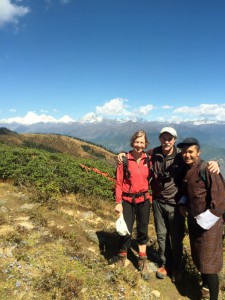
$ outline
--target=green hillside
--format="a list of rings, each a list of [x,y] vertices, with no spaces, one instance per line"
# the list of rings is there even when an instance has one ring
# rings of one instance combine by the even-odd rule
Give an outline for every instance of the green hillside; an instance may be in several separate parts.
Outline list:
[[[91,195],[101,197],[109,200],[113,200],[113,193],[114,181],[109,179],[114,177],[115,169],[112,165],[102,160],[74,157],[68,154],[54,153],[44,150],[33,149],[31,148],[10,146],[1,144],[0,147],[0,178],[4,180],[12,180],[16,185],[25,186],[33,190],[37,197],[42,200],[56,199],[66,194],[75,193],[81,193],[85,195]]]
[[[50,134],[18,134],[5,128],[0,128],[0,178],[6,180],[12,180],[16,185],[30,187],[39,198],[44,200],[55,199],[63,195],[73,193],[79,193],[101,197],[110,201],[113,200],[113,194],[116,159],[115,154],[103,148],[88,142],[66,136]]]
[[[81,157],[93,159],[99,159],[107,161],[115,166],[115,153],[111,152],[107,150],[103,147],[97,145],[77,138],[56,134],[28,134],[30,133],[22,134],[18,134],[5,128],[0,128],[0,143],[13,146],[17,146],[29,148],[33,148],[46,150],[49,152],[68,154],[77,157]]]

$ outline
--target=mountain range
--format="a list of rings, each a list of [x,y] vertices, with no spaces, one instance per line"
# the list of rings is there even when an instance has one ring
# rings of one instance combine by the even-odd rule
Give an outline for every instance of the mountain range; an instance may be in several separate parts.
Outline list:
[[[57,122],[48,120],[42,121],[36,117],[37,115],[29,113],[29,117],[31,121],[21,122],[0,122],[0,127],[5,127],[18,133],[53,133],[77,138],[94,143],[116,153],[123,151],[128,151],[130,148],[129,142],[130,138],[134,132],[141,129],[145,130],[150,141],[150,147],[155,147],[159,145],[159,141],[158,138],[160,130],[164,127],[169,126],[175,128],[178,134],[178,142],[189,136],[195,137],[200,141],[202,152],[202,157],[207,160],[219,160],[221,167],[221,172],[225,175],[225,122],[218,122],[205,120],[199,122],[193,121],[178,123],[169,123],[154,121],[136,120],[132,121],[104,119],[105,118],[95,118],[95,116],[90,116],[85,120],[74,122],[70,117],[66,116]]]

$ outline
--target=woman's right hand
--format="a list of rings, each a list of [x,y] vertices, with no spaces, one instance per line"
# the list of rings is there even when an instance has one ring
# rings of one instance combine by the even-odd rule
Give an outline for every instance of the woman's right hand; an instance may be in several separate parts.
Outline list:
[[[116,204],[115,208],[115,212],[120,216],[120,215],[123,211],[123,208],[122,203],[117,203],[119,204]]]
[[[126,153],[122,152],[123,153],[119,153],[117,156],[117,160],[118,164],[121,164],[123,161],[123,157],[127,156],[126,155]]]

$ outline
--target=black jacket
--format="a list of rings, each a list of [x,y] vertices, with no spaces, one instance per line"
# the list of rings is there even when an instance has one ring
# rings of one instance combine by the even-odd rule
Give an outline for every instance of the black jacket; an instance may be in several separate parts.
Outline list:
[[[162,152],[162,146],[154,148],[151,160],[152,160],[153,180],[152,178],[151,185],[153,200],[157,200],[163,202],[171,204],[176,204],[179,200],[182,194],[182,181],[185,168],[185,164],[182,157],[179,149],[177,149],[174,145],[174,149],[172,155],[164,156]]]

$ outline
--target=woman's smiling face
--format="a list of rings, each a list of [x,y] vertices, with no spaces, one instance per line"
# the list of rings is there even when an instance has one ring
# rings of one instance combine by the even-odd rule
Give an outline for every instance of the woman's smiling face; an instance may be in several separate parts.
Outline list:
[[[146,143],[144,135],[140,135],[142,136],[137,137],[134,142],[133,144],[133,148],[137,153],[138,151],[138,153],[143,151],[146,147]]]

